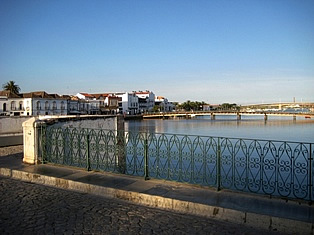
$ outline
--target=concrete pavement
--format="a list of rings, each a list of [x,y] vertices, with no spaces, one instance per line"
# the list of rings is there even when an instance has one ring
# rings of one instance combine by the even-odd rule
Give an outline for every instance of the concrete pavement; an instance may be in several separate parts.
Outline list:
[[[294,201],[289,201],[261,196],[231,192],[223,190],[218,192],[209,188],[159,180],[150,180],[146,181],[142,178],[129,176],[106,173],[89,172],[74,168],[64,167],[49,165],[29,165],[23,164],[20,157],[10,155],[0,157],[0,175],[29,182],[51,186],[90,194],[108,198],[112,200],[122,199],[139,205],[168,210],[164,213],[177,212],[194,217],[205,219],[208,221],[217,221],[224,223],[228,222],[238,224],[238,228],[250,226],[262,231],[273,232],[275,231],[284,233],[299,234],[314,234],[313,224],[314,218],[314,207],[305,203]],[[153,219],[157,222],[159,217]],[[202,227],[205,225],[195,225]],[[131,219],[127,216],[126,220]],[[212,230],[218,232],[218,230]]]

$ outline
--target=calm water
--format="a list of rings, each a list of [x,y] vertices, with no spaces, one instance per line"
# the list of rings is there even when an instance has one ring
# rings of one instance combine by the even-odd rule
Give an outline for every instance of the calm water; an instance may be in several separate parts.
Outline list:
[[[237,121],[235,116],[216,116],[216,120],[211,120],[209,116],[200,117],[189,119],[169,119],[165,120],[159,119],[154,119],[138,121],[126,121],[125,126],[128,131],[146,131],[158,133],[183,134],[188,135],[199,135],[220,137],[239,138],[261,139],[270,140],[306,142],[314,143],[314,119],[306,119],[303,117],[298,117],[296,121],[291,117],[269,117],[267,121],[264,121],[263,116],[242,116],[242,120]]]

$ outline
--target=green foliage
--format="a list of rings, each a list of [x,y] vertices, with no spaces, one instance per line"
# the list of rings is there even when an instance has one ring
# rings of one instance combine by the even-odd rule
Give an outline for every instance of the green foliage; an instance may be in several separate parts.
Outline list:
[[[2,86],[4,90],[9,91],[10,91],[15,94],[19,94],[20,90],[21,90],[19,86],[17,84],[16,85],[14,81],[10,81],[8,82]]]
[[[177,106],[178,109],[182,109],[186,111],[199,111],[203,110],[203,105],[207,104],[206,103],[202,101],[202,102],[195,101],[191,101],[189,100],[181,104],[177,105]]]
[[[241,107],[237,106],[237,104],[233,103],[234,104],[224,103],[222,105],[221,104],[219,109],[224,110],[240,110],[240,108]]]
[[[160,112],[160,106],[159,105],[155,105],[152,110],[152,112]]]
[[[181,104],[177,104],[176,107],[177,110],[192,111],[202,111],[204,105],[206,105],[208,104],[204,102],[192,101],[189,100]],[[218,108],[218,110],[226,110],[239,111],[241,107],[234,103],[232,104],[226,103],[222,103]]]

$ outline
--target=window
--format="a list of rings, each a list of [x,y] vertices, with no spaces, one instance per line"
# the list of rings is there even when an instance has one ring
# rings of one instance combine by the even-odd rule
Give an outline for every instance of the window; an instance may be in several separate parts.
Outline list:
[[[23,101],[20,101],[19,104],[19,110],[23,110]]]
[[[63,100],[61,103],[61,110],[64,110],[65,109],[65,105]]]
[[[4,103],[3,106],[3,111],[6,112],[6,105],[8,104]]]
[[[47,100],[45,103],[45,110],[49,110],[50,106],[49,108],[49,102]]]
[[[36,104],[36,108],[37,110],[41,110],[41,105],[40,101],[37,101]]]
[[[57,105],[55,100],[53,103],[53,110],[56,110],[57,109]]]
[[[11,104],[11,110],[15,110],[16,109],[16,105],[15,101],[12,101]]]
[[[30,110],[29,105],[29,101],[27,101],[26,106],[26,110],[29,111]]]

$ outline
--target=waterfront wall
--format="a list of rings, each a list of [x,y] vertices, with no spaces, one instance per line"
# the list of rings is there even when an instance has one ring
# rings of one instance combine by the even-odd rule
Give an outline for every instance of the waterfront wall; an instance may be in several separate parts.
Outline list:
[[[104,116],[87,116],[71,116],[53,117],[33,118],[29,119],[23,123],[23,133],[24,151],[24,155],[23,162],[31,164],[37,164],[39,159],[40,151],[40,136],[42,127],[65,128],[92,128],[97,129],[120,130],[124,130],[124,120],[122,116],[110,116],[112,115]]]
[[[17,145],[22,145],[23,143],[23,130],[22,123],[29,119],[31,117],[27,116],[29,117],[0,117],[0,147],[3,147]]]
[[[11,135],[19,133],[22,134],[23,132],[23,130],[22,123],[29,119],[30,119],[29,115],[28,117],[1,117],[0,120],[0,135],[7,135],[11,134]]]

